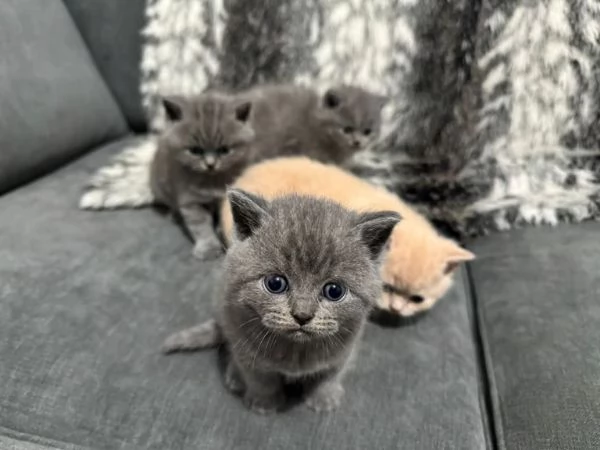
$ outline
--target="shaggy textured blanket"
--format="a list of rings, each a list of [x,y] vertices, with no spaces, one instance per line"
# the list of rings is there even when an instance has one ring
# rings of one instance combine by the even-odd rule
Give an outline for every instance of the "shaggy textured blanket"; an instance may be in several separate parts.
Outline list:
[[[355,83],[388,95],[392,99],[385,112],[385,129],[378,145],[357,157],[352,170],[376,183],[386,185],[423,210],[431,218],[466,236],[523,224],[555,224],[561,220],[581,220],[598,216],[600,157],[600,0],[148,0],[140,87],[152,131],[157,132],[165,125],[157,97],[163,94],[193,94],[220,86],[242,88],[265,82],[287,81],[321,86],[339,82]],[[153,202],[148,183],[148,169],[155,147],[151,134],[137,146],[127,149],[93,177],[81,201],[81,208],[96,209],[143,206]]]

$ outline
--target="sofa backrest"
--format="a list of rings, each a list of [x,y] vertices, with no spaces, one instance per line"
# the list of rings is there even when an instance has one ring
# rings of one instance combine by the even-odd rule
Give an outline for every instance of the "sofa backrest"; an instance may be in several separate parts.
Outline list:
[[[81,37],[62,1],[34,0],[1,0],[0,5],[0,194],[46,172],[101,143],[126,133],[127,125],[119,108],[97,70]]]
[[[141,32],[145,23],[145,12],[146,0],[63,0],[71,14],[99,70],[120,106],[131,128],[136,131],[144,131],[147,127],[147,122],[141,99],[139,88],[140,82],[140,65],[142,46],[142,39]]]

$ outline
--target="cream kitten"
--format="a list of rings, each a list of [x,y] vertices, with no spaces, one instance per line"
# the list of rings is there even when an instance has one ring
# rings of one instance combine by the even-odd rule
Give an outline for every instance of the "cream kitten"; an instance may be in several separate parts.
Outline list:
[[[384,293],[377,304],[380,308],[407,318],[429,309],[451,288],[453,273],[460,264],[476,256],[453,241],[438,234],[429,221],[389,191],[371,184],[341,169],[302,157],[290,157],[270,160],[250,167],[235,182],[234,187],[258,194],[268,199],[291,193],[316,196],[333,200],[348,208],[361,212],[369,211],[390,210],[398,212],[403,219],[394,229],[390,238],[389,249],[381,269],[381,274],[384,285]],[[221,225],[226,245],[232,241],[232,220],[229,204],[224,201],[221,213]]]

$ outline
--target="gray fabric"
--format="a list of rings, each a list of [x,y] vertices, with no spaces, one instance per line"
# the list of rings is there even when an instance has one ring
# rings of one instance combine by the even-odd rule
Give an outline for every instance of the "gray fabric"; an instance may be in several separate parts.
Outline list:
[[[551,449],[580,450],[600,448],[600,276],[600,223],[586,223],[576,225],[515,231],[474,242],[471,246],[479,258],[471,267],[479,310],[479,318],[488,370],[499,448],[512,450]]]
[[[192,257],[191,244],[169,220],[151,209],[96,213],[77,210],[78,187],[91,172],[130,142],[124,141],[89,155],[61,171],[0,198],[0,310],[0,387],[0,436],[58,447],[124,449],[318,449],[483,449],[485,441],[479,405],[478,380],[465,294],[460,284],[431,314],[412,326],[394,330],[369,324],[361,353],[346,382],[347,394],[342,410],[323,417],[302,407],[268,418],[249,413],[222,386],[215,352],[166,356],[157,353],[164,337],[207,316],[210,302],[211,281],[220,265],[199,262]]]
[[[131,127],[136,131],[143,131],[146,127],[146,118],[142,107],[139,89],[140,75],[141,43],[142,45],[141,33],[144,23],[144,14],[145,0],[101,0],[63,0],[69,10],[102,74],[124,113]]]
[[[63,3],[58,1],[34,0],[3,0],[0,5],[0,97],[2,105],[0,111],[0,193],[29,180],[93,146],[125,133],[126,124],[118,108],[97,71]]]

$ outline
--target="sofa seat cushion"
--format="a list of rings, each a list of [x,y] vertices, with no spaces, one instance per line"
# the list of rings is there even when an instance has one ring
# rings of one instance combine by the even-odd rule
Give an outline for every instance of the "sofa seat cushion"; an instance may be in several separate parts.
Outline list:
[[[219,262],[201,263],[193,258],[190,243],[171,220],[151,209],[95,212],[77,210],[80,188],[91,172],[132,141],[124,140],[94,152],[55,173],[0,198],[0,362],[0,448],[18,441],[29,441],[41,446],[80,449],[286,449],[329,448],[352,449],[482,449],[485,444],[476,366],[465,292],[460,282],[438,309],[412,326],[397,329],[368,325],[359,357],[345,382],[347,395],[340,411],[320,416],[301,406],[276,416],[262,417],[249,412],[222,387],[216,352],[163,356],[158,351],[166,335],[209,317],[212,283],[220,268]]]
[[[96,68],[78,31],[62,1],[32,0],[1,0],[0,5],[0,129],[0,194],[51,170],[92,147],[126,133],[127,125],[117,105]]]
[[[500,449],[525,450],[548,448],[580,450],[600,449],[600,224],[591,222],[577,225],[564,225],[557,228],[529,228],[496,235],[473,242],[470,247],[479,257],[471,266],[471,276],[477,304],[479,323],[489,378],[497,439]]]

